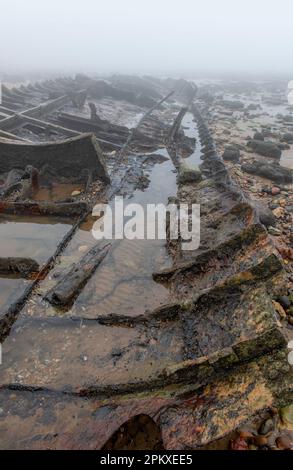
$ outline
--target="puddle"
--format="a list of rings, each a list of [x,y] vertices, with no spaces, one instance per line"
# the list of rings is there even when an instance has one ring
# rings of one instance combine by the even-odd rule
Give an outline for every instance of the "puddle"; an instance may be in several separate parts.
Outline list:
[[[72,197],[72,193],[75,191],[82,191],[85,189],[82,185],[66,183],[61,183],[59,184],[53,184],[50,186],[41,186],[37,192],[33,196],[33,200],[40,201],[48,201],[52,202],[61,201],[66,199]]]
[[[202,163],[201,158],[203,154],[201,150],[200,139],[198,131],[197,123],[194,121],[194,117],[192,113],[188,112],[183,117],[181,126],[183,129],[186,136],[191,138],[195,138],[196,140],[196,144],[194,152],[188,157],[183,159],[185,160],[184,161],[192,165],[198,165]]]
[[[83,316],[100,315],[115,313],[129,315],[143,314],[146,310],[150,310],[168,301],[169,291],[161,285],[153,281],[152,276],[153,272],[161,268],[172,264],[167,253],[164,240],[122,240],[115,242],[111,251],[76,301],[71,311],[72,314],[80,315],[83,310]],[[144,206],[148,203],[168,203],[168,197],[176,194],[176,176],[173,165],[170,160],[160,164],[156,164],[149,173],[150,183],[145,191],[137,190],[127,202],[140,204]],[[156,153],[169,157],[166,149],[159,149]]]
[[[71,224],[58,218],[10,216],[6,215],[0,215],[0,257],[4,258],[9,257],[14,257],[29,258],[37,262],[40,266],[45,263],[48,259],[55,251],[57,246],[71,227]],[[20,279],[13,275],[8,277],[3,274],[0,277],[0,310],[7,307],[21,295],[23,291],[30,281]]]
[[[166,249],[166,240],[121,240],[113,241],[113,245],[109,253],[94,275],[87,283],[71,308],[68,312],[60,312],[46,303],[41,301],[43,294],[56,283],[56,274],[64,271],[77,261],[97,242],[93,237],[91,231],[95,220],[89,217],[87,221],[81,225],[71,241],[62,254],[60,261],[56,266],[48,279],[44,280],[38,289],[39,296],[35,298],[38,307],[28,308],[27,313],[32,314],[51,316],[58,314],[94,318],[98,315],[106,315],[112,313],[131,315],[143,314],[147,310],[151,310],[169,301],[169,290],[161,284],[156,283],[152,277],[153,272],[172,265],[172,261]],[[177,190],[175,170],[166,149],[158,149],[154,154],[163,155],[169,159],[161,163],[157,163],[148,171],[149,185],[145,190],[136,190],[130,198],[124,200],[124,203],[139,203],[144,206],[148,203],[168,203],[169,196],[176,195]]]

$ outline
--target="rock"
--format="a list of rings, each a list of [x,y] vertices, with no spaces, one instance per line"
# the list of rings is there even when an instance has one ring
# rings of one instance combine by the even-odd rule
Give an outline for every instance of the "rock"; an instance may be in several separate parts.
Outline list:
[[[274,187],[271,189],[271,193],[272,195],[276,195],[280,193],[281,192],[280,188],[276,187]]]
[[[263,447],[263,446],[267,445],[268,439],[264,436],[256,436],[254,439],[255,444],[259,447]]]
[[[277,244],[277,248],[283,259],[288,259],[293,260],[293,249],[289,247],[283,246],[278,246]]]
[[[281,319],[285,319],[287,317],[286,314],[286,313],[283,307],[279,302],[273,301],[272,302],[276,311],[279,315]]]
[[[258,132],[257,131],[254,135],[253,139],[255,140],[264,141],[264,137],[262,133]]]
[[[231,146],[227,146],[229,147],[226,147],[224,152],[222,156],[224,160],[229,161],[238,162],[240,157],[240,153],[238,148]]]
[[[273,431],[274,427],[274,421],[270,418],[263,422],[259,429],[259,434],[264,435],[268,434],[269,432]]]
[[[252,433],[252,432],[247,429],[243,428],[245,429],[239,429],[238,433],[240,438],[243,439],[250,439],[254,437]]]
[[[290,149],[290,145],[285,143],[278,143],[277,145],[280,150],[286,150]]]
[[[281,408],[280,413],[281,420],[284,426],[289,430],[293,430],[293,405],[291,405]]]
[[[276,220],[274,215],[272,211],[264,204],[258,201],[253,201],[253,205],[258,215],[260,222],[267,227],[274,227],[276,224]]]
[[[241,166],[242,170],[250,174],[254,174],[263,177],[267,178],[277,183],[284,184],[293,182],[293,177],[292,170],[281,166],[277,163],[273,164],[269,163],[257,162],[251,163],[246,163]]]
[[[72,192],[71,195],[73,197],[79,196],[81,193],[81,191],[80,190],[76,190]]]
[[[279,199],[278,202],[279,205],[283,207],[285,206],[287,202],[286,199]]]
[[[282,136],[281,141],[284,142],[285,142],[289,144],[293,144],[293,133],[286,133]]]
[[[274,227],[270,226],[268,228],[268,233],[273,236],[278,236],[282,234],[281,230],[278,229]]]
[[[274,212],[273,213],[275,217],[279,219],[280,218],[284,217],[284,209],[282,207],[278,207],[272,211]]]
[[[249,111],[252,110],[256,110],[261,109],[261,106],[257,104],[253,103],[252,103],[248,105],[246,109]]]
[[[253,140],[255,139],[248,141],[247,145],[256,153],[263,156],[278,159],[280,159],[282,153],[281,151],[277,146],[277,145],[272,142],[265,142],[258,140]]]
[[[243,439],[239,437],[235,439],[230,441],[230,449],[233,450],[248,450],[248,443]]]
[[[241,101],[237,100],[221,100],[219,104],[230,109],[234,111],[235,110],[242,110],[244,109],[244,105]]]
[[[80,245],[82,246],[79,246],[78,251],[82,253],[84,253],[88,250],[88,246],[84,245]]]
[[[286,436],[281,436],[276,439],[276,444],[278,448],[278,449],[283,450],[287,450],[291,449],[292,445],[292,443],[290,439]]]
[[[179,183],[182,184],[190,183],[195,182],[200,182],[202,179],[202,174],[197,165],[189,166],[184,162],[180,164],[179,171]]]

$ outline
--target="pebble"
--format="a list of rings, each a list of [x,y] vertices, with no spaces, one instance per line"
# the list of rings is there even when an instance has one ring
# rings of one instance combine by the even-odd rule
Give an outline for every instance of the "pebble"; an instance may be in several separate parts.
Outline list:
[[[279,205],[283,207],[285,206],[287,201],[285,200],[287,199],[280,199],[279,201]]]
[[[271,189],[271,193],[272,195],[276,195],[280,193],[281,192],[280,188],[276,187],[274,187]]]
[[[284,216],[284,211],[283,207],[278,207],[274,209],[273,208],[273,213],[276,218],[280,218]]]
[[[282,231],[274,227],[270,226],[269,225],[268,230],[269,234],[275,236],[281,235],[282,233]]]
[[[286,313],[283,307],[279,302],[273,301],[273,304],[275,309],[278,314],[279,314],[280,318],[285,319],[286,317]]]
[[[239,432],[239,437],[243,439],[249,439],[254,437],[252,433],[247,429],[240,429]]]
[[[259,429],[259,434],[264,435],[268,434],[270,432],[274,429],[274,423],[272,419],[268,419],[263,423],[262,424]]]
[[[248,450],[248,446],[247,441],[239,437],[234,440],[231,440],[230,443],[230,449],[233,450]]]
[[[292,444],[289,438],[285,436],[281,436],[276,439],[276,444],[279,449],[283,450],[287,450],[291,449],[292,445]]]
[[[267,445],[268,439],[264,436],[256,436],[254,439],[255,444],[259,447],[261,447]]]
[[[81,194],[81,191],[80,190],[76,190],[72,192],[71,195],[71,196],[75,197]]]
[[[86,252],[88,248],[89,247],[85,245],[81,245],[80,247],[79,245],[78,251],[82,253]]]

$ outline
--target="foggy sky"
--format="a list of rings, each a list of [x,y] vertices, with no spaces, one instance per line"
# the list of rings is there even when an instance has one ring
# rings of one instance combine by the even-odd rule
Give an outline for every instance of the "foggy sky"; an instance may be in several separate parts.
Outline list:
[[[71,72],[107,73],[120,72],[175,74],[219,73],[223,72],[293,74],[292,52],[293,48],[293,4],[292,0],[157,0],[0,0],[0,72],[15,72],[37,70]]]

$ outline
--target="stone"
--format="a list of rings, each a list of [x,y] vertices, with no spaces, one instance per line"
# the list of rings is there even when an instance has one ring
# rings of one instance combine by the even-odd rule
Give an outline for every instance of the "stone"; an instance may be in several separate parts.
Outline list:
[[[263,422],[259,429],[259,434],[264,435],[268,434],[270,432],[274,429],[274,421],[270,418],[271,419],[267,419],[264,423]]]
[[[200,182],[202,179],[202,174],[197,165],[188,166],[185,162],[184,162],[180,164],[179,171],[179,182],[180,184],[184,184],[196,182]]]
[[[230,441],[230,449],[233,450],[239,450],[243,451],[244,450],[248,450],[248,445],[247,441],[239,437],[235,439]]]
[[[281,319],[285,319],[286,317],[286,313],[283,307],[279,302],[273,301],[273,304],[276,311],[279,315]]]
[[[253,201],[253,205],[258,215],[260,222],[267,227],[274,227],[276,224],[276,220],[274,215],[272,211],[264,204],[258,201]]]
[[[254,135],[253,139],[255,140],[264,141],[264,137],[262,133],[258,132],[257,131]]]
[[[71,194],[72,197],[76,197],[80,195],[81,193],[81,191],[79,190],[74,190]]]
[[[285,142],[289,144],[293,144],[293,133],[286,133],[282,136],[281,141]]]
[[[293,431],[293,405],[291,405],[281,408],[280,413],[281,420],[284,426],[288,429]]]
[[[281,436],[276,439],[276,444],[278,448],[278,449],[283,450],[287,450],[291,449],[292,445],[292,443],[290,439],[286,436]]]
[[[272,195],[276,195],[280,193],[281,192],[280,188],[276,187],[274,187],[271,189],[271,193]]]
[[[273,236],[278,236],[282,234],[281,230],[278,229],[274,227],[270,226],[268,228],[268,233]]]
[[[281,207],[279,207],[273,210],[273,212],[274,216],[278,219],[284,217],[284,209]]]
[[[262,177],[267,178],[277,183],[282,184],[291,183],[293,182],[292,171],[290,169],[280,166],[277,162],[273,164],[269,163],[257,162],[255,161],[251,163],[244,163],[241,167],[242,170],[247,173],[257,175]]]
[[[238,162],[240,157],[240,153],[238,148],[231,146],[227,146],[229,147],[226,147],[222,157],[223,157],[223,159],[227,161]]]
[[[220,101],[220,103],[221,105],[230,109],[234,111],[238,110],[242,110],[244,109],[244,105],[241,101],[237,100],[224,100]]]
[[[254,439],[255,444],[259,447],[263,447],[263,446],[267,445],[268,439],[264,436],[256,436]]]
[[[272,158],[276,159],[280,159],[282,153],[280,149],[273,142],[269,142],[269,141],[265,142],[258,140],[253,139],[248,142],[247,145],[256,153],[263,156]]]
[[[82,246],[79,246],[78,250],[80,253],[84,253],[88,250],[88,246],[84,245],[80,245]]]

